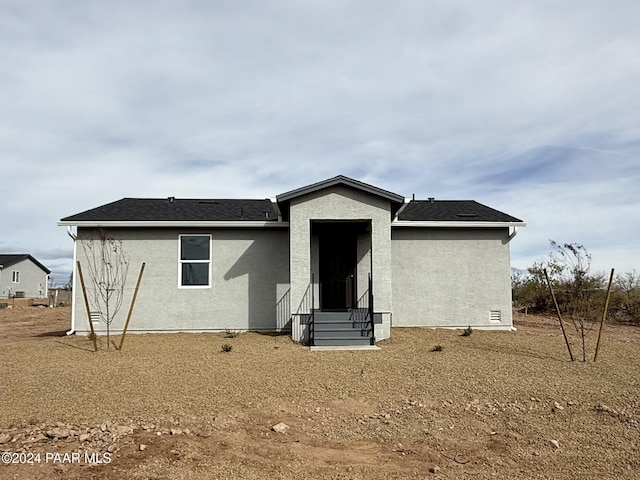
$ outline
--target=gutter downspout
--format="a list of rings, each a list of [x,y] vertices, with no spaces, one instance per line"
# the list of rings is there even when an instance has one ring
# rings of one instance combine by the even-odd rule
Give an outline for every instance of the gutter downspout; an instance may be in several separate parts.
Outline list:
[[[516,236],[518,231],[518,227],[516,226],[513,227],[513,232],[510,234],[509,234],[507,243],[510,243],[512,239]],[[516,330],[517,332],[517,327],[513,326],[513,323],[510,329],[510,330],[515,332]]]
[[[71,335],[75,333],[75,324],[76,302],[75,298],[76,296],[76,282],[77,274],[76,270],[77,252],[77,235],[74,234],[71,227],[67,225],[67,233],[74,242],[73,257],[72,280],[72,300],[71,323],[71,327],[69,331],[65,332],[65,335]]]
[[[276,198],[270,198],[269,200],[271,203],[277,215],[277,220],[278,222],[282,222],[282,214],[278,204]]]
[[[408,206],[411,201],[411,199],[405,198],[403,203],[398,210],[395,215],[391,222],[392,223],[398,220],[400,215],[404,209]]]

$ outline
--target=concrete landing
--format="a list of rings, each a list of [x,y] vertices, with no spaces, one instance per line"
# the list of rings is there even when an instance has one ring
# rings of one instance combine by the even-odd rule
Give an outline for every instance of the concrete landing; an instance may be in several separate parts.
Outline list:
[[[348,346],[315,346],[309,347],[311,352],[330,351],[374,351],[381,350],[380,348],[374,345],[360,345]]]

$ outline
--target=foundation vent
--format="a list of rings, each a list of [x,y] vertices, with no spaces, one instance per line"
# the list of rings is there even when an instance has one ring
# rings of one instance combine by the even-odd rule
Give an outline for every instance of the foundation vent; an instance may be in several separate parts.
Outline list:
[[[490,322],[493,323],[500,323],[501,321],[501,311],[499,310],[491,310],[490,313]]]
[[[100,328],[101,317],[100,316],[100,312],[96,311],[92,311],[91,313],[90,311],[90,316],[91,322],[93,326],[93,329],[96,330]]]

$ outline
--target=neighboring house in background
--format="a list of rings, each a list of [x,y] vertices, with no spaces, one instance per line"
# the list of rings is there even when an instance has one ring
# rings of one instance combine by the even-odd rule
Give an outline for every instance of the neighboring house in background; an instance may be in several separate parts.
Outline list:
[[[9,298],[13,297],[24,298],[44,298],[48,296],[48,287],[50,270],[29,254],[0,254],[0,298]]]
[[[510,243],[519,226],[526,226],[521,220],[473,201],[413,200],[342,175],[267,199],[148,199],[126,198],[62,219],[58,225],[67,226],[75,240],[74,257],[88,270],[84,243],[96,241],[98,228],[121,243],[131,259],[125,307],[133,293],[138,269],[143,261],[146,265],[130,328],[132,332],[269,331],[289,331],[293,339],[313,345],[371,345],[390,336],[390,327],[407,326],[462,328],[512,329],[510,261]],[[81,289],[74,287],[73,331],[86,332],[89,328]],[[123,329],[126,307],[110,326],[113,332]]]

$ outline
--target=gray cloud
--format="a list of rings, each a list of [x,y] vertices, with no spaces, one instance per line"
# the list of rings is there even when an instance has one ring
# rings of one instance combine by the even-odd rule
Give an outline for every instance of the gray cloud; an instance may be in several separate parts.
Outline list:
[[[640,96],[636,95],[640,69],[635,50],[640,41],[640,5],[630,1],[410,2],[373,1],[279,2],[132,2],[4,2],[0,9],[0,97],[0,151],[7,204],[0,229],[0,244],[6,250],[45,252],[72,247],[64,230],[55,226],[57,219],[125,196],[266,197],[342,173],[406,195],[477,199],[529,221],[512,245],[514,266],[523,267],[547,251],[547,238],[580,242],[593,249],[594,265],[603,269],[614,263],[620,269],[640,268],[635,245],[640,229],[637,222],[640,138]]]

